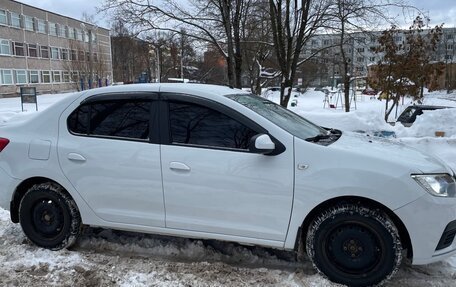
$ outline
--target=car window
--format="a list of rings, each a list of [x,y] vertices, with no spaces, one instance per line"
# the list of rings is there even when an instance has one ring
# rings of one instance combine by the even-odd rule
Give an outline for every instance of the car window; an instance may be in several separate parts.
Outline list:
[[[307,120],[287,109],[286,109],[279,105],[258,96],[247,94],[242,94],[238,95],[226,95],[226,97],[239,103],[257,113],[293,135],[302,139],[306,139],[312,137],[322,134],[326,134],[328,132],[321,127]]]
[[[171,142],[177,144],[186,144],[202,146],[225,148],[242,149],[248,149],[250,140],[257,132],[247,127],[238,121],[220,112],[207,107],[192,103],[170,101],[169,106],[170,132]]]
[[[118,101],[108,101],[96,102],[80,106],[68,117],[68,127],[71,132],[78,134],[97,136],[101,136],[138,139],[149,139],[150,109],[150,101],[146,100],[120,100]]]

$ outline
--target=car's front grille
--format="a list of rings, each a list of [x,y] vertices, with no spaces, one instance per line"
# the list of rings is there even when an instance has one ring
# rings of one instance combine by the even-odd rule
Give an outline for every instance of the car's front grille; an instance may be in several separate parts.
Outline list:
[[[456,235],[456,220],[451,222],[446,226],[446,227],[442,235],[436,248],[436,251],[439,250],[443,249],[451,245],[453,242]]]

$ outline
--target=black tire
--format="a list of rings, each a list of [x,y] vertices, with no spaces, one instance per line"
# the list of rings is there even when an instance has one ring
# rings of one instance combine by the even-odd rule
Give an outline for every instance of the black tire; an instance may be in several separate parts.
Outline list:
[[[58,250],[69,247],[75,243],[79,235],[81,228],[81,218],[76,204],[72,198],[66,193],[62,187],[54,183],[43,183],[32,186],[25,194],[20,203],[19,210],[19,220],[24,233],[32,242],[41,247],[53,250]]]
[[[343,204],[328,209],[315,218],[309,227],[306,238],[306,251],[314,266],[320,273],[332,281],[350,286],[364,286],[381,285],[393,276],[397,271],[402,259],[402,247],[398,231],[393,222],[382,211],[352,204]]]

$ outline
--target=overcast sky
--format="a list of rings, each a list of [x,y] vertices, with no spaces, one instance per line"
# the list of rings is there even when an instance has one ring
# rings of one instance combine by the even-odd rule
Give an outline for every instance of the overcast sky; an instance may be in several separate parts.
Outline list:
[[[60,14],[81,20],[82,14],[84,11],[90,14],[95,14],[96,10],[96,7],[101,5],[102,0],[74,0],[70,1],[62,0],[20,0],[18,1]],[[417,7],[427,14],[429,13],[432,25],[445,23],[444,27],[456,27],[456,0],[408,0],[408,3]],[[105,15],[98,15],[96,18],[97,24],[106,28],[110,28],[109,26],[108,20]],[[403,26],[409,26],[410,21]],[[403,16],[398,12],[398,14],[402,19]]]

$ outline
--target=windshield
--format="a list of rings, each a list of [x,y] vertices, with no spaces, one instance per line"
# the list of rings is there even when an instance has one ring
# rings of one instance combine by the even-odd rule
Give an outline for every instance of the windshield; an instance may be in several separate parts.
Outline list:
[[[239,95],[226,95],[226,97],[239,103],[257,113],[275,124],[295,136],[305,140],[306,139],[320,135],[324,135],[328,134],[328,131],[317,125],[307,120],[285,108],[261,97],[250,94],[243,94]]]

